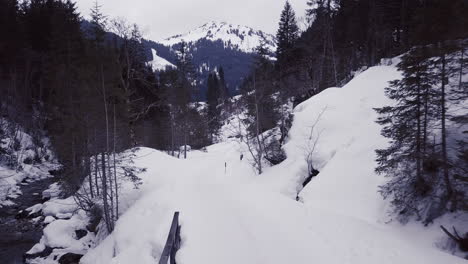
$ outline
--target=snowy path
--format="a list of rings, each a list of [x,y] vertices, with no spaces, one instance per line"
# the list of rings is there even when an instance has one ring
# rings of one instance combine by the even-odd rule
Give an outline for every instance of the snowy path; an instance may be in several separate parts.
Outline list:
[[[164,164],[162,171],[172,167],[174,174],[148,179],[148,188],[143,192],[149,192],[136,202],[120,220],[113,235],[99,247],[84,258],[84,263],[134,263],[135,259],[140,263],[155,263],[161,253],[174,211],[180,211],[182,245],[177,256],[178,263],[186,264],[195,263],[221,263],[226,264],[253,263],[328,263],[332,264],[359,263],[466,263],[465,261],[434,249],[430,249],[411,244],[394,234],[391,227],[371,223],[352,217],[334,214],[318,209],[313,209],[282,194],[262,188],[245,178],[252,177],[252,171],[246,162],[240,162],[237,151],[232,151],[234,143],[224,143],[210,147],[208,153],[196,152],[187,160],[177,160],[157,152],[145,156],[144,160],[138,161],[148,165],[154,164],[154,158],[160,160],[159,164]],[[237,169],[224,174],[224,162]],[[115,247],[117,254],[112,262],[111,247]]]

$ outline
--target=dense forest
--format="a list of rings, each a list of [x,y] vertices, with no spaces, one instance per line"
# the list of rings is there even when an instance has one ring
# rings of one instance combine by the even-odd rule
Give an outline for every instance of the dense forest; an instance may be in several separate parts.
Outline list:
[[[448,106],[467,99],[467,88],[460,78],[465,72],[468,19],[468,3],[464,0],[309,0],[308,27],[304,32],[300,30],[294,10],[286,1],[276,37],[277,41],[276,59],[271,59],[270,53],[262,44],[257,48],[256,57],[240,88],[241,97],[229,98],[224,70],[220,67],[207,77],[207,93],[201,96],[191,58],[184,43],[178,47],[176,67],[155,73],[146,63],[141,32],[138,26],[121,19],[111,19],[101,12],[98,2],[93,9],[90,24],[83,28],[83,20],[72,0],[0,0],[0,115],[40,138],[45,131],[49,136],[59,161],[63,166],[61,176],[73,194],[88,176],[90,189],[89,198],[83,198],[91,209],[95,197],[101,197],[108,229],[112,230],[118,214],[117,153],[133,147],[145,146],[163,150],[174,156],[185,158],[189,147],[199,149],[216,142],[219,131],[227,118],[245,109],[243,121],[247,132],[243,139],[247,143],[258,173],[262,173],[265,160],[274,166],[286,158],[282,148],[292,121],[291,108],[329,87],[340,87],[351,79],[357,72],[380,63],[384,59],[403,54],[399,66],[404,78],[391,84],[387,91],[390,98],[398,102],[395,106],[376,109],[382,115],[378,122],[384,125],[383,134],[394,142],[389,149],[378,150],[378,171],[392,178],[381,190],[384,195],[393,197],[396,211],[402,215],[416,215],[426,223],[450,210],[468,210],[466,180],[467,152],[466,141],[447,135],[448,123],[467,123],[466,116],[449,116],[446,110]],[[136,180],[135,168],[126,168],[126,175]],[[459,75],[457,88],[448,88],[447,84]],[[456,151],[448,150],[454,139],[459,146]],[[0,138],[6,136],[10,131],[0,131]],[[309,174],[317,173],[311,166]],[[206,98],[206,102],[200,102],[199,98]]]

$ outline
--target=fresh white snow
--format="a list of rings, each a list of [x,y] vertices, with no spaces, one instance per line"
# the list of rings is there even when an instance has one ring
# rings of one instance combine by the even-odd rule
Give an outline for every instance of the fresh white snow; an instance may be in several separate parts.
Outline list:
[[[122,186],[121,207],[122,214],[113,232],[80,260],[83,264],[101,263],[126,263],[153,264],[157,262],[164,246],[174,211],[180,211],[182,245],[177,255],[177,263],[229,264],[250,263],[254,264],[315,263],[337,264],[398,263],[458,264],[467,261],[442,251],[435,246],[437,235],[436,227],[421,227],[417,225],[402,226],[396,223],[387,224],[386,203],[377,192],[384,179],[374,173],[375,149],[386,145],[387,141],[380,134],[380,127],[375,123],[376,115],[373,108],[390,103],[383,94],[387,82],[400,76],[394,65],[388,66],[379,66],[368,69],[342,88],[331,88],[312,98],[297,107],[294,112],[295,117],[288,142],[284,148],[289,158],[281,164],[267,169],[263,175],[256,175],[247,159],[240,160],[241,145],[233,139],[208,147],[206,152],[191,150],[187,160],[174,158],[162,152],[142,147],[136,154],[135,166],[148,168],[142,175],[143,183],[140,189],[134,189],[131,185]],[[314,165],[320,172],[302,192],[300,187],[307,174],[305,155],[310,148],[311,139],[319,137],[313,153]],[[300,202],[294,200],[299,191]],[[311,137],[311,127],[316,123],[314,129]],[[317,116],[323,112],[318,121]]]

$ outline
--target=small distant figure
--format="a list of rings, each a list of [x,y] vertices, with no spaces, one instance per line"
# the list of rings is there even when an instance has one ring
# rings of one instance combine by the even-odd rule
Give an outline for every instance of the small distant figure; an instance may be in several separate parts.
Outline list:
[[[225,162],[225,173],[226,175],[227,167],[227,162]]]
[[[242,162],[243,158],[243,154],[240,155],[240,159]]]

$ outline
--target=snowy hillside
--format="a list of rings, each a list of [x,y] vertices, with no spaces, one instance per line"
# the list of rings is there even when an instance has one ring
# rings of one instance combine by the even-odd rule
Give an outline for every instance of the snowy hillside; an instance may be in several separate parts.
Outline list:
[[[158,55],[156,50],[155,49],[151,49],[152,55],[152,60],[147,63],[152,66],[153,71],[157,71],[164,70],[168,67],[173,67],[173,68],[177,67],[165,59],[159,56]]]
[[[384,204],[380,195],[377,191],[379,186],[385,181],[384,177],[376,175],[374,171],[376,158],[375,149],[386,147],[387,139],[380,135],[381,126],[376,123],[377,115],[373,108],[391,104],[390,100],[383,94],[383,88],[387,86],[387,82],[399,78],[401,74],[392,66],[380,66],[371,68],[357,76],[342,88],[330,88],[296,107],[294,114],[295,121],[303,126],[293,126],[290,132],[291,141],[286,144],[285,149],[289,159],[298,160],[303,156],[305,145],[312,144],[309,140],[312,126],[316,123],[312,133],[313,141],[317,140],[313,156],[313,166],[321,173],[299,194],[306,204],[315,207],[326,202],[329,209],[335,213],[351,216],[367,221],[376,222],[381,216],[385,216],[383,209]]]
[[[170,37],[166,39],[159,41],[162,45],[170,46],[184,41],[190,43],[198,42],[198,40],[205,39],[213,41],[220,40],[224,42],[225,47],[236,48],[245,52],[252,52],[261,42],[264,39],[269,50],[273,52],[276,48],[275,40],[274,36],[246,26],[236,25],[229,24],[225,22],[209,22],[195,29],[183,34]]]
[[[114,232],[82,258],[81,263],[156,263],[162,251],[174,211],[180,211],[182,247],[177,254],[177,263],[269,263],[325,263],[329,264],[358,263],[435,263],[467,263],[462,259],[448,254],[435,247],[433,243],[445,237],[434,227],[427,227],[424,233],[419,231],[423,228],[384,223],[386,205],[377,192],[377,186],[384,181],[373,172],[374,164],[374,149],[386,144],[375,121],[374,107],[389,103],[383,93],[388,81],[398,78],[399,74],[394,66],[377,66],[365,71],[341,89],[329,89],[295,108],[295,117],[288,144],[284,147],[289,158],[281,164],[270,168],[262,175],[256,175],[247,159],[239,159],[240,153],[246,147],[233,140],[209,146],[207,152],[192,151],[187,160],[177,159],[158,151],[146,148],[140,149],[135,160],[136,166],[148,168],[141,176],[144,183],[141,189],[125,188],[122,201],[123,214],[117,223]],[[294,200],[307,173],[305,157],[311,149],[317,163],[313,165],[321,172],[299,195],[303,203]],[[319,137],[315,148],[308,148],[315,137]]]

